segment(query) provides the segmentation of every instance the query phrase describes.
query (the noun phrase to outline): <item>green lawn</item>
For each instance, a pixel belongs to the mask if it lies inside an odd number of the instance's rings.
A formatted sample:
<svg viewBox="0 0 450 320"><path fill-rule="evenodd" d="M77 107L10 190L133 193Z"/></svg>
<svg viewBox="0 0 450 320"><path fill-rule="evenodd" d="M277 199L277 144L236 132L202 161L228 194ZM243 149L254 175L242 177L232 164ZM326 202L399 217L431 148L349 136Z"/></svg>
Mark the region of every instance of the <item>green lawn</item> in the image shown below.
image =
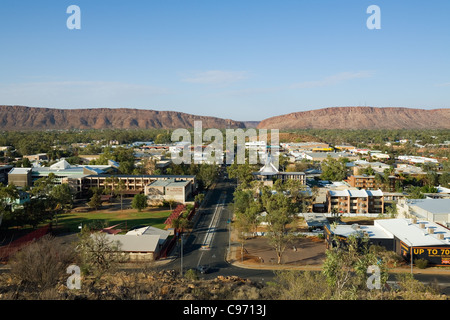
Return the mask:
<svg viewBox="0 0 450 320"><path fill-rule="evenodd" d="M164 222L171 213L171 210L164 211L157 210L151 211L145 211L139 212L136 210L126 210L114 212L94 211L82 213L74 212L58 216L58 226L69 229L72 232L79 231L78 226L81 224L88 224L97 221L104 221L107 226L112 226L120 223L122 224L116 228L123 230L142 225L148 225L163 229L165 228Z"/></svg>

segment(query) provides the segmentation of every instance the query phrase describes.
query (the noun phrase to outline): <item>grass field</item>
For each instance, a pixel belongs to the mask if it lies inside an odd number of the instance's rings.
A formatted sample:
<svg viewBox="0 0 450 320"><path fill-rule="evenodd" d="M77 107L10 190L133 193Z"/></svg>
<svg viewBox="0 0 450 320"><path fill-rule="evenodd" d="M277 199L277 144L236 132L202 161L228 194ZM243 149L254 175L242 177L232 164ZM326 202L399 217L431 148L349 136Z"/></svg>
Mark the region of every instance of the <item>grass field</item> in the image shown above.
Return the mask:
<svg viewBox="0 0 450 320"><path fill-rule="evenodd" d="M86 212L74 212L58 216L58 225L65 229L69 229L70 232L74 232L79 231L78 227L81 224L91 224L96 222L103 221L108 226L112 226L118 224L117 229L128 230L133 227L144 225L149 225L163 229L165 228L164 222L171 213L171 210L150 209L139 212L133 209L113 211L102 210Z"/></svg>

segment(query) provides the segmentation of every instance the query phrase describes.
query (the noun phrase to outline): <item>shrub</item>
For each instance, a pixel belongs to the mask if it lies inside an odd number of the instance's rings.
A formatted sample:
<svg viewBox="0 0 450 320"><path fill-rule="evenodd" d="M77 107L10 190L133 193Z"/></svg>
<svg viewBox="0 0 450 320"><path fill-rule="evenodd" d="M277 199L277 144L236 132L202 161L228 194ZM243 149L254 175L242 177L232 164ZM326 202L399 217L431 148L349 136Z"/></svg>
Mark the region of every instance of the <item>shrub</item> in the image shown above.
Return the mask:
<svg viewBox="0 0 450 320"><path fill-rule="evenodd" d="M194 269L190 269L186 271L184 277L185 275L185 278L192 281L197 280L199 279L197 271Z"/></svg>
<svg viewBox="0 0 450 320"><path fill-rule="evenodd" d="M424 269L427 268L428 264L428 260L424 259L417 259L414 261L416 266L420 269Z"/></svg>
<svg viewBox="0 0 450 320"><path fill-rule="evenodd" d="M55 285L66 273L66 269L70 265L74 258L73 249L69 246L65 246L60 243L52 236L47 235L28 245L13 256L10 262L11 268L11 273L17 278L26 284L43 288L47 288Z"/></svg>

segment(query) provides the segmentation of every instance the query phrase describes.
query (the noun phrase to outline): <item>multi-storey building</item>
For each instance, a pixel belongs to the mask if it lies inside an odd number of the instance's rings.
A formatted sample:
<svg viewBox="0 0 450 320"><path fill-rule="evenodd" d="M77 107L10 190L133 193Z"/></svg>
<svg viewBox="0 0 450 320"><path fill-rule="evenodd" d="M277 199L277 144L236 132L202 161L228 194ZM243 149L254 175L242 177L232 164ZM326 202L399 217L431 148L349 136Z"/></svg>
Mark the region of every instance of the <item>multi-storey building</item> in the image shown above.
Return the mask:
<svg viewBox="0 0 450 320"><path fill-rule="evenodd" d="M382 214L384 213L384 201L383 192L380 190L347 190L331 190L327 191L326 200L327 212L363 214L373 213Z"/></svg>
<svg viewBox="0 0 450 320"><path fill-rule="evenodd" d="M377 181L376 176L374 175L353 175L348 177L346 181L351 187L370 190L374 190L383 189L387 191L395 191L395 186L396 176L389 176L389 184L387 184L382 181Z"/></svg>

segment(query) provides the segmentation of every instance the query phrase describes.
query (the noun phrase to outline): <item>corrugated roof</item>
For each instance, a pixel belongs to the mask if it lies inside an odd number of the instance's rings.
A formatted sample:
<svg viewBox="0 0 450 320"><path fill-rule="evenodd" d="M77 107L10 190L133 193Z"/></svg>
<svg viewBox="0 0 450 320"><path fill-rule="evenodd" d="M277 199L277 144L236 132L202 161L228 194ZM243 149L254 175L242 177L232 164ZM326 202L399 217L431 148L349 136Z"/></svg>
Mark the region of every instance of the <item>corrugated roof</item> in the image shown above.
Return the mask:
<svg viewBox="0 0 450 320"><path fill-rule="evenodd" d="M384 231L392 234L409 246L429 246L450 245L450 230L443 227L438 224L424 220L417 220L417 223L412 223L410 219L382 219L374 221L374 225L384 229ZM438 239L438 234L444 234L444 240ZM433 228L434 232L433 234L428 232L428 228ZM420 224L424 224L425 228L421 229Z"/></svg>
<svg viewBox="0 0 450 320"><path fill-rule="evenodd" d="M120 245L120 251L129 252L155 252L159 243L160 235L147 235L143 236L135 235L113 235L107 234L106 237L109 241L114 241L114 242L118 241Z"/></svg>
<svg viewBox="0 0 450 320"><path fill-rule="evenodd" d="M433 214L450 214L450 199L413 199L415 200L410 200L409 199L408 204L412 206L416 206L420 208Z"/></svg>

